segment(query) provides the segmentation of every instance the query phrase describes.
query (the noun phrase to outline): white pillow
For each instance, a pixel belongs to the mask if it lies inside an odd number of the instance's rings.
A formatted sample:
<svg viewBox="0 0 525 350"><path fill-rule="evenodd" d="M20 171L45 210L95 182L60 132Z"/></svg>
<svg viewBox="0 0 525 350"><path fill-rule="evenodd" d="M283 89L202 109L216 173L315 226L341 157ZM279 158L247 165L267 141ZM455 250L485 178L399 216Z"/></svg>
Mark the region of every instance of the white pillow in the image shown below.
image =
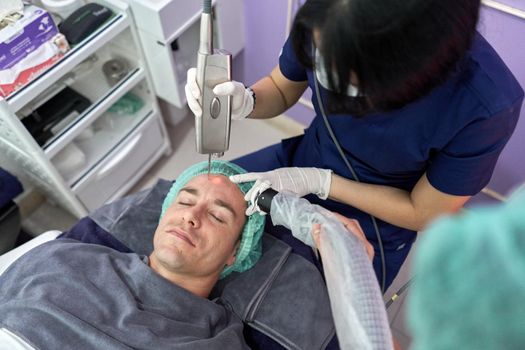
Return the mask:
<svg viewBox="0 0 525 350"><path fill-rule="evenodd" d="M15 334L4 328L0 328L0 350L36 350L32 346L27 343L21 338Z"/></svg>
<svg viewBox="0 0 525 350"><path fill-rule="evenodd" d="M15 261L20 257L30 250L46 242L56 238L62 232L55 230L51 231L48 231L41 234L31 240L16 248L0 256L0 275Z"/></svg>

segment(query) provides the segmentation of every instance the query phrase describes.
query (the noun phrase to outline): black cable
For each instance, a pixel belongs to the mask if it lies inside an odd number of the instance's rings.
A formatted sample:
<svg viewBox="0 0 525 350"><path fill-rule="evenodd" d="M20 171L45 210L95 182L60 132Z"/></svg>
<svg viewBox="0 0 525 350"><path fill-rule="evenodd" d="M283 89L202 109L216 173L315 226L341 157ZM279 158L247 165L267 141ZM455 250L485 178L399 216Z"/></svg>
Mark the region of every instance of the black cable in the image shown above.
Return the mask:
<svg viewBox="0 0 525 350"><path fill-rule="evenodd" d="M414 277L413 277L407 282L395 293L393 295L385 304L386 309L388 309L395 300L405 292L405 291L412 282Z"/></svg>
<svg viewBox="0 0 525 350"><path fill-rule="evenodd" d="M210 0L203 0L203 8L202 12L207 14L211 14L212 12L212 1Z"/></svg>
<svg viewBox="0 0 525 350"><path fill-rule="evenodd" d="M313 74L316 97L324 122L331 137L335 145L345 164L352 174L353 177L356 182L360 182L360 181L351 164L345 155L335 135L326 115L322 101L318 84L316 69L314 66L313 70ZM381 290L383 294L385 293L386 277L386 264L383 245L377 222L374 216L370 215L374 228L379 245L381 260L382 273ZM312 57L315 57L315 45L313 45L313 50Z"/></svg>

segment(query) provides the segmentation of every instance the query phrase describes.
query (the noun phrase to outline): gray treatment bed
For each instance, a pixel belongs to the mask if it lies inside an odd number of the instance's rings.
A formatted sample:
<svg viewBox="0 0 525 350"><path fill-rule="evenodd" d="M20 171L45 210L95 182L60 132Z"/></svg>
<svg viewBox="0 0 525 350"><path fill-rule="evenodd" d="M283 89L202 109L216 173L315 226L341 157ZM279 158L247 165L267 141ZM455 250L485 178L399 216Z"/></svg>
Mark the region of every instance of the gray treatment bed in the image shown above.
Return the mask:
<svg viewBox="0 0 525 350"><path fill-rule="evenodd" d="M293 252L289 245L266 233L263 237L263 256L254 268L241 274L235 273L218 282L209 299L219 298L231 308L244 322L244 334L247 344L254 349L334 349L338 348L328 294L323 277L315 265ZM154 187L105 205L79 221L69 230L59 235L56 239L69 238L87 243L103 245L124 252L133 252L143 255L149 255L153 249L153 234L158 223L162 202L173 182L161 179ZM9 259L0 259L0 273L25 250L38 243L30 241L27 247L22 246L18 253L13 251L9 253Z"/></svg>

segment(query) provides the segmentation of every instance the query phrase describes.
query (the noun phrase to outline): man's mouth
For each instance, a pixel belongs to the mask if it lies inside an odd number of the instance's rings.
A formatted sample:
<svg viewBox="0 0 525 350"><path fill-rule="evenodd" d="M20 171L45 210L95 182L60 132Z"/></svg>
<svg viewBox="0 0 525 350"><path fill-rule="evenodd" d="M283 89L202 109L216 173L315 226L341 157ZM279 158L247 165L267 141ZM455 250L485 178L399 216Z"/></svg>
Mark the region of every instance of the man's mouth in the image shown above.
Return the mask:
<svg viewBox="0 0 525 350"><path fill-rule="evenodd" d="M171 228L169 228L164 231L184 241L190 245L194 247L196 247L196 246L190 237L190 234L179 228L175 227Z"/></svg>

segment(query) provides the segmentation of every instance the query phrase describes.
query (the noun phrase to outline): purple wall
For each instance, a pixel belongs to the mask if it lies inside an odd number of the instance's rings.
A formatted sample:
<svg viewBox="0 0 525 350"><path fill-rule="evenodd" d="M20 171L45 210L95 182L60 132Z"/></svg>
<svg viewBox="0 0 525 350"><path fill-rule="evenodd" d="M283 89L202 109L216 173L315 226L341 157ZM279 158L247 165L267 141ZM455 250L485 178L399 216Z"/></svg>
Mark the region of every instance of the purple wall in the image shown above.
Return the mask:
<svg viewBox="0 0 525 350"><path fill-rule="evenodd" d="M278 55L285 38L287 1L279 0L268 0L264 1L245 1L246 45L244 52L236 61L236 76L248 85L252 84L269 73L278 62ZM481 14L479 30L494 47L518 79L525 89L525 34L525 20L498 11L490 8L484 7ZM514 134L501 156L489 186L493 190L503 194L508 194L510 190L525 181L525 106L521 114L521 118ZM298 104L285 114L308 126L314 116L313 111L308 108ZM501 0L502 3L525 10L525 4L523 0ZM474 202L486 200L483 195L479 195Z"/></svg>
<svg viewBox="0 0 525 350"><path fill-rule="evenodd" d="M518 9L525 10L525 4L523 0L499 0L500 3L514 7Z"/></svg>
<svg viewBox="0 0 525 350"><path fill-rule="evenodd" d="M525 19L521 19L515 16L485 7L481 14L479 26L479 30L491 44L499 54L516 77L520 82L521 86L525 89ZM525 106L522 107L520 119L513 135L500 157L491 181L488 187L497 191L503 194L507 194L514 188L525 181ZM519 1L521 8L525 8L525 5L522 0L503 0L506 4L518 6Z"/></svg>
<svg viewBox="0 0 525 350"><path fill-rule="evenodd" d="M245 1L244 5L246 29L246 40L244 54L244 83L249 86L268 74L278 62L278 56L285 38L287 7L287 1L279 0L266 0L264 1Z"/></svg>
<svg viewBox="0 0 525 350"><path fill-rule="evenodd" d="M235 65L239 61L244 60L241 64L243 68L242 76L244 77L243 82L247 85L251 85L261 78L269 74L274 67L278 64L278 56L286 38L287 1L281 0L267 0L263 1L245 1L244 5L246 29L246 40L245 49L241 59L236 59ZM307 126L315 115L312 110L302 105L298 104L290 110L285 114ZM308 92L307 98L309 101L310 96Z"/></svg>

